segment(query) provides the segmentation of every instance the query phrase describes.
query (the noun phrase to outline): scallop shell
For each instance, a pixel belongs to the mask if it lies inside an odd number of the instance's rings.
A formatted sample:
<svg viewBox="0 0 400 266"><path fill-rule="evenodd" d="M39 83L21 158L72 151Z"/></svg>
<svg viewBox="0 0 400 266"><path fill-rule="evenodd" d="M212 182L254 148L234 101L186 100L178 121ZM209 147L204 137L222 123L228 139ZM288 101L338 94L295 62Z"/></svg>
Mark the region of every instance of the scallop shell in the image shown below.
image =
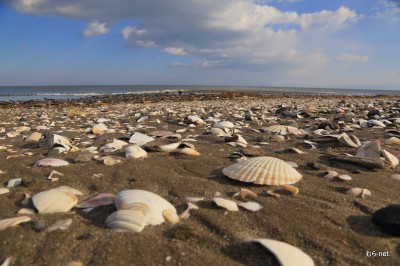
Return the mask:
<svg viewBox="0 0 400 266"><path fill-rule="evenodd" d="M295 266L299 265L304 266L314 266L314 262L311 257L302 251L298 248L288 244L284 242L279 241L270 239L255 239L251 242L257 242L266 248L272 253L273 253L281 265L288 266Z"/></svg>
<svg viewBox="0 0 400 266"><path fill-rule="evenodd" d="M74 194L63 189L56 188L46 191L41 192L37 194L32 197L32 201L34 206L39 213L49 213L66 212L73 208L78 202L78 198Z"/></svg>
<svg viewBox="0 0 400 266"><path fill-rule="evenodd" d="M222 170L223 174L231 178L239 180L245 182L252 182L256 184L277 185L293 184L301 180L302 175L289 165L285 162L277 158L271 157L255 157L235 164L227 167Z"/></svg>
<svg viewBox="0 0 400 266"><path fill-rule="evenodd" d="M134 159L142 158L146 158L147 156L147 152L143 149L137 145L131 145L127 147L126 146L125 153L125 157L130 158L136 158Z"/></svg>
<svg viewBox="0 0 400 266"><path fill-rule="evenodd" d="M138 204L143 204L147 206L150 212L146 216L147 220L147 224L156 225L163 223L166 219L164 211L167 210L172 210L171 214L166 213L169 220L168 216L175 216L179 218L177 214L174 206L163 198L149 191L141 190L133 189L135 190L125 190L120 192L116 194L115 204L118 210L123 209L133 209L137 208Z"/></svg>

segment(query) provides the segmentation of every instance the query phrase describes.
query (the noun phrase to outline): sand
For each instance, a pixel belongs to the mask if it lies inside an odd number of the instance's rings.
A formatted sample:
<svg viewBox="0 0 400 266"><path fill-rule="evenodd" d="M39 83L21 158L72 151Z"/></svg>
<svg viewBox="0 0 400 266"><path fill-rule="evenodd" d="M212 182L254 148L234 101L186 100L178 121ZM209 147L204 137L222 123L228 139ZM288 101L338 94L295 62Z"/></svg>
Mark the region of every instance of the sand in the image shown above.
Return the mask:
<svg viewBox="0 0 400 266"><path fill-rule="evenodd" d="M56 101L23 103L3 103L0 112L1 126L4 130L0 145L5 147L0 153L0 180L4 187L11 178L23 178L23 185L9 189L10 193L0 195L0 220L17 216L25 193L35 194L64 184L84 192L80 199L103 192L115 193L127 189L143 189L158 194L173 204L181 214L186 208L185 196L204 197L204 201L196 203L200 209L191 212L191 216L175 225L146 226L141 233L117 232L105 227L105 219L117 209L112 205L98 207L88 213L76 208L67 213L35 214L31 219L44 224L44 229L60 219L73 218L72 224L68 229L49 232L37 229L31 221L0 232L0 262L11 256L11 265L66 265L74 261L86 265L279 265L274 255L257 243L248 242L256 237L279 240L298 247L312 258L316 265L398 265L400 253L400 239L387 233L371 222L372 212L391 204L400 203L400 181L388 177L399 170L387 167L373 170L352 164L328 160L326 155L331 152L356 154L357 149L341 145L335 140L320 143L317 149L311 150L301 145L305 136L291 136L281 143L268 140L268 134L252 131L271 124L266 117L276 117L275 111L281 103L314 114L307 118L279 118L279 125L294 119L300 128L314 131L321 122L314 117L323 117L332 122L345 118L347 124L351 124L348 117L366 118L366 110L384 109L386 115L399 108L397 98L385 96L366 97L293 95L262 96L256 93L217 93L204 95L183 94L157 95L116 100L108 98L82 101ZM27 145L21 138L33 132L49 132L73 131L81 138L73 140L74 144L90 140L97 149L116 138L128 139L134 131L148 133L158 129L172 131L188 127L184 118L192 111L204 119L212 115L238 123L243 122L249 125L240 129L248 144L246 148L227 145L222 137L204 134L214 123L199 125L180 134L185 138L192 134L197 141L193 143L201 156L192 156L173 153L149 152L147 159L126 159L122 149L112 154L123 162L117 165L107 166L93 159L84 163L71 163L78 153L68 152L53 156L70 161L70 165L56 168L46 167L32 167L37 160L47 157L48 148L40 148L36 145ZM301 191L297 196L285 194L278 198L266 195L266 191L274 187L243 183L222 175L222 169L234 163L227 156L238 151L251 156L270 156L297 163L303 179L294 185ZM216 206L211 200L216 192L230 200L241 188L250 189L259 195L257 200L264 208L254 213L243 209L231 213ZM321 163L331 170L352 176L353 180L341 182L322 179L324 170L314 170L306 164L315 162ZM104 123L117 132L98 136L94 139L87 139L90 122L100 118L110 119ZM370 128L354 129L354 134L362 141L377 139L385 140L384 128ZM347 196L343 191L350 186L370 189L372 196L364 198ZM162 115L153 113L145 124L148 128L137 128L135 114L147 115L154 111L162 111ZM45 179L53 169L65 174L53 183ZM14 138L5 135L23 125L31 127ZM302 154L287 153L280 150L294 146L306 152ZM367 257L366 251L387 252L390 256ZM250 109L259 122L244 119ZM40 125L50 125L53 121L55 125L46 130L34 129ZM399 147L385 145L387 149L398 155ZM250 148L261 141L269 143L256 148ZM343 112L338 113L337 107L341 107ZM201 113L198 108L204 108L205 113ZM310 139L320 139L311 134Z"/></svg>

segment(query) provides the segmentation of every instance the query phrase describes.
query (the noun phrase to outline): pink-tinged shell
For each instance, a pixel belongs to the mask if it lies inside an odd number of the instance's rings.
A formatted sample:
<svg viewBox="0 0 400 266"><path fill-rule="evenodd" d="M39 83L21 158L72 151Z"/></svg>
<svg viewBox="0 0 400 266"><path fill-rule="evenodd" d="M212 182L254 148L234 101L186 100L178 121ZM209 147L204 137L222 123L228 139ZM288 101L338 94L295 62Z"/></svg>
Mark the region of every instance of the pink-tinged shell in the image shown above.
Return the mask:
<svg viewBox="0 0 400 266"><path fill-rule="evenodd" d="M114 204L115 200L115 195L110 193L101 193L97 195L93 197L92 197L85 201L75 206L77 208L92 208Z"/></svg>
<svg viewBox="0 0 400 266"><path fill-rule="evenodd" d="M154 131L148 134L151 136L154 137L168 137L174 135L175 133L168 131Z"/></svg>
<svg viewBox="0 0 400 266"><path fill-rule="evenodd" d="M256 184L274 185L278 185L293 184L301 180L302 175L289 165L285 162L277 158L271 157L255 157L235 164L227 167L222 170L223 174L233 179L239 180L245 182L252 182Z"/></svg>

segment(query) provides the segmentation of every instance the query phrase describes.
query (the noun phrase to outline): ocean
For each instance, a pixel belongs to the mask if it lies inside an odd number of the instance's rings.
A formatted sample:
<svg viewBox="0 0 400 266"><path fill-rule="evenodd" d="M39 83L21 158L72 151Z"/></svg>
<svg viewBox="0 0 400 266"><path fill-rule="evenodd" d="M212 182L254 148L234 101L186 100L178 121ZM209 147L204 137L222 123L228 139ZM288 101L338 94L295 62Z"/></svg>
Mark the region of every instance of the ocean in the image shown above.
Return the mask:
<svg viewBox="0 0 400 266"><path fill-rule="evenodd" d="M321 88L289 87L284 87L230 86L210 86L158 85L86 85L84 86L0 86L0 101L15 100L20 100L24 101L33 100L56 99L77 99L85 97L104 95L127 94L153 92L176 92L180 90L185 91L210 90L252 90L270 92L280 92L284 93L288 92L317 94L340 95L400 95L400 91L396 90L377 90L355 89Z"/></svg>

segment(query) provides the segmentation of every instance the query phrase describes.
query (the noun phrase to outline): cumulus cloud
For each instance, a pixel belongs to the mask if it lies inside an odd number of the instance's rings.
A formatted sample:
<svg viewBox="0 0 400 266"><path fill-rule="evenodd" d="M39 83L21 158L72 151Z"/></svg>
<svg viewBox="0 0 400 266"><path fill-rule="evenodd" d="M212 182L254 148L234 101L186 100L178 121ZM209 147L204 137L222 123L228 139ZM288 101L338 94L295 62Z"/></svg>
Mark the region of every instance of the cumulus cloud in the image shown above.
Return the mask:
<svg viewBox="0 0 400 266"><path fill-rule="evenodd" d="M340 53L342 54L338 55L336 59L343 62L348 63L366 63L369 61L369 57L366 55L357 55L345 53Z"/></svg>
<svg viewBox="0 0 400 266"><path fill-rule="evenodd" d="M263 1L239 0L188 0L183 2L179 0L154 0L150 2L145 0L117 0L113 1L105 0L15 0L7 2L18 11L41 15L60 15L93 22L87 25L83 32L84 36L93 36L108 32L107 26L123 20L134 19L138 21L123 28L121 34L128 44L148 48L156 48L166 53L174 55L185 56L197 59L190 62L177 62L171 67L197 67L208 68L212 67L241 68L260 70L292 69L301 68L306 69L310 66L317 68L330 62L318 44L311 44L307 41L310 36L322 36L328 38L330 33L334 32L357 20L359 16L355 11L343 6L335 10L323 10L312 13L284 12Z"/></svg>
<svg viewBox="0 0 400 266"><path fill-rule="evenodd" d="M106 28L106 23L101 23L98 21L94 21L86 25L82 32L83 35L87 37L90 37L99 35L107 33L109 31L107 27Z"/></svg>

